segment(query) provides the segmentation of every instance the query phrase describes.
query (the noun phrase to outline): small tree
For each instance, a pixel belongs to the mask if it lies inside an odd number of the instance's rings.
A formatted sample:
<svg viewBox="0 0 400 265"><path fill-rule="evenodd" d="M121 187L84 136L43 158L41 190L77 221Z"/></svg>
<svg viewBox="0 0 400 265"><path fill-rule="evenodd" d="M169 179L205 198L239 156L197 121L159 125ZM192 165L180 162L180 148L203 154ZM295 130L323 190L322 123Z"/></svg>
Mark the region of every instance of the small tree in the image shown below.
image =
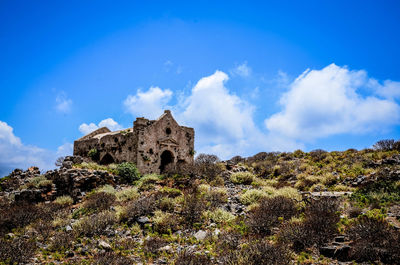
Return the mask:
<svg viewBox="0 0 400 265"><path fill-rule="evenodd" d="M61 167L63 162L65 158L64 156L60 156L62 157L58 157L55 162L55 166L60 167Z"/></svg>
<svg viewBox="0 0 400 265"><path fill-rule="evenodd" d="M376 143L373 145L374 149L384 151L388 151L393 150L393 148L395 144L395 140L393 139L384 139L386 140L381 140Z"/></svg>

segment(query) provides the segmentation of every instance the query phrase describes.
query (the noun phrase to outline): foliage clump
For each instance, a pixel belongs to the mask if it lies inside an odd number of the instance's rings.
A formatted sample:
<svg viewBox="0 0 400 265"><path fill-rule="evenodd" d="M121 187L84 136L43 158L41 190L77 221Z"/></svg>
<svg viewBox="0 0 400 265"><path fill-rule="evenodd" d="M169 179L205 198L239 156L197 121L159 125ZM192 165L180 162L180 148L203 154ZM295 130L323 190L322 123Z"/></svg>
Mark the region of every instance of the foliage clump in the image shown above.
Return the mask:
<svg viewBox="0 0 400 265"><path fill-rule="evenodd" d="M136 164L134 164L130 162L124 162L122 163L117 165L116 171L117 169L117 174L125 180L126 182L131 183L131 182L139 180L140 177L139 172L135 165Z"/></svg>

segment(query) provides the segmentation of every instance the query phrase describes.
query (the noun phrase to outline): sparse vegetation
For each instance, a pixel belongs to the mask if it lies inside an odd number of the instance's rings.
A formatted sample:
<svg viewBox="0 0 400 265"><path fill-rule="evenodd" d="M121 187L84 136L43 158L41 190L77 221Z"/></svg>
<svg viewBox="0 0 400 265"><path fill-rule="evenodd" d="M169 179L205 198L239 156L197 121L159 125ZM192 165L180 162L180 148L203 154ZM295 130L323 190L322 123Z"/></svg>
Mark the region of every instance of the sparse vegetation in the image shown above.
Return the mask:
<svg viewBox="0 0 400 265"><path fill-rule="evenodd" d="M18 170L0 181L2 192L0 198L0 264L31 263L33 256L39 264L63 263L70 264L320 264L334 264L338 261L363 263L394 264L399 260L399 231L395 227L399 225L400 201L400 154L395 141L378 142L374 149L328 152L321 150L306 152L299 150L292 153L260 153L250 158L234 157L228 162L221 162L216 156L201 154L196 157L195 163L172 167L162 175L152 174L141 176L134 165L129 163L102 165L92 162L72 165L72 169L54 172L42 175L35 167L25 172ZM70 185L73 175L79 181ZM329 248L335 249L335 254L329 254ZM23 178L15 178L16 174L23 174ZM338 257L341 247L343 251Z"/></svg>

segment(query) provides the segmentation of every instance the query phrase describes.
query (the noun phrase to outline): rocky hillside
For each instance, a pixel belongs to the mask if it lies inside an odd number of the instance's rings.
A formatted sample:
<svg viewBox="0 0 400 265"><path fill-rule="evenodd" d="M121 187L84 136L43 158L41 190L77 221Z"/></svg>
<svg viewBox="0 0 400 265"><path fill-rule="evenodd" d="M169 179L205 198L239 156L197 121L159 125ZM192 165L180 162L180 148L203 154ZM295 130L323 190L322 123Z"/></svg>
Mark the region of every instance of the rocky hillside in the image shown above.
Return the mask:
<svg viewBox="0 0 400 265"><path fill-rule="evenodd" d="M307 153L298 150L292 153L261 153L249 158L236 157L223 162L213 155L198 155L194 164L178 168L171 168L163 175L140 175L133 164L127 163L105 166L85 162L79 157L67 157L59 169L41 173L35 166L25 171L17 169L0 181L0 264L247 264L331 264L375 263L397 264L400 258L400 153L392 148L378 148L358 151L328 152L317 150Z"/></svg>

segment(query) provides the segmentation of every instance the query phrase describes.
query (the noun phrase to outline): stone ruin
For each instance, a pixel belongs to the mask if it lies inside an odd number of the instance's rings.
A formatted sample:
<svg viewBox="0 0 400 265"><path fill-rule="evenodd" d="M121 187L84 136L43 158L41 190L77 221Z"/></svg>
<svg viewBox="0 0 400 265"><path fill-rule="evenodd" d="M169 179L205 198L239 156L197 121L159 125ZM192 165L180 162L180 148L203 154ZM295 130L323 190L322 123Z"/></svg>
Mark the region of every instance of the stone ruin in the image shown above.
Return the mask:
<svg viewBox="0 0 400 265"><path fill-rule="evenodd" d="M133 162L142 174L153 173L160 173L164 172L167 166L193 162L194 152L194 129L189 127L181 126L176 122L169 110L165 110L163 114L156 120L151 120L141 117L135 120L132 128L112 132L106 127L102 127L79 139L74 142L74 155L83 157L99 163L105 165L113 163Z"/></svg>

